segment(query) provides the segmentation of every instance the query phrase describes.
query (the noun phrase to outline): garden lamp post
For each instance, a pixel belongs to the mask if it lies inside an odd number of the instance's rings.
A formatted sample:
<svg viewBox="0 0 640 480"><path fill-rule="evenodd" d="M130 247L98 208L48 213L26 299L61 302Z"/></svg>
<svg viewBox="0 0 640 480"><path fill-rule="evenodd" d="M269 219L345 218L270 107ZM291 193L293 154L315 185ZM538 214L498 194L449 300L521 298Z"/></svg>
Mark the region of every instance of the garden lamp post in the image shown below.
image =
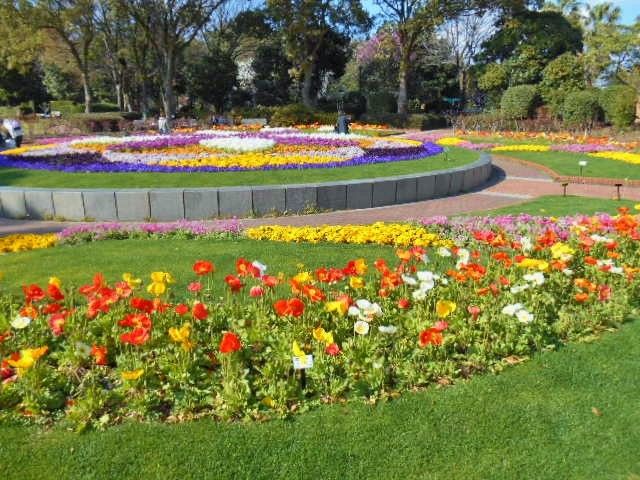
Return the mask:
<svg viewBox="0 0 640 480"><path fill-rule="evenodd" d="M583 178L583 170L588 164L589 163L585 160L582 160L578 162L580 170L580 176L582 180Z"/></svg>

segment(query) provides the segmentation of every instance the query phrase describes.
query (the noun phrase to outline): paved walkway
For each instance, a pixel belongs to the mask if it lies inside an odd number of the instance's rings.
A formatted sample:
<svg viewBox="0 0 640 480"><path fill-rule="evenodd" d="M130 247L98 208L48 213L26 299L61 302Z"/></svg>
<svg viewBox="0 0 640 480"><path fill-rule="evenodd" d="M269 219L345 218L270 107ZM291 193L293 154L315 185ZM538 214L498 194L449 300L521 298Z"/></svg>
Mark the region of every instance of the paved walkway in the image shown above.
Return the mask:
<svg viewBox="0 0 640 480"><path fill-rule="evenodd" d="M246 219L241 222L247 226L269 224L294 225L347 224L364 224L379 221L397 221L410 220L433 215L454 215L482 211L517 204L545 195L562 195L563 189L561 184L553 181L547 174L533 167L520 164L498 156L493 156L494 172L490 181L481 189L472 192L454 196L401 205L359 210L341 211L301 216L289 216L270 218ZM74 223L67 222L35 221L0 219L0 236L15 233L35 233L56 232ZM584 184L569 184L567 188L568 195L608 198L616 198L616 188L612 186ZM622 198L640 201L640 187L622 187L621 192Z"/></svg>

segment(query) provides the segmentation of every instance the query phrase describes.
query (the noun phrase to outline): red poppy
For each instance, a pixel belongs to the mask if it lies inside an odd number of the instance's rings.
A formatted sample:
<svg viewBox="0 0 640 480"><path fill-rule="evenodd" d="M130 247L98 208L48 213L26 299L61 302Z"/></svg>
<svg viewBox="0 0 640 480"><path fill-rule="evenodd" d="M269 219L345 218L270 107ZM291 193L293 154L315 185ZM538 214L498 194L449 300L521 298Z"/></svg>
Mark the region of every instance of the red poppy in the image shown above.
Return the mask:
<svg viewBox="0 0 640 480"><path fill-rule="evenodd" d="M193 267L193 271L199 276L206 275L215 271L215 267L211 262L203 260L199 260L194 263Z"/></svg>
<svg viewBox="0 0 640 480"><path fill-rule="evenodd" d="M0 343L4 342L6 340L11 337L11 333L10 331L6 331L8 332L0 333Z"/></svg>
<svg viewBox="0 0 640 480"><path fill-rule="evenodd" d="M341 352L340 347L335 343L330 343L332 344L327 345L325 349L325 353L331 356L336 356L340 354Z"/></svg>
<svg viewBox="0 0 640 480"><path fill-rule="evenodd" d="M181 316L184 315L189 312L189 308L187 305L183 304L179 304L175 306L174 310L177 314Z"/></svg>
<svg viewBox="0 0 640 480"><path fill-rule="evenodd" d="M153 302L152 300L153 306L153 312L159 313L163 313L167 311L171 306L170 304L162 302L163 301L159 298L154 298Z"/></svg>
<svg viewBox="0 0 640 480"><path fill-rule="evenodd" d="M472 315L472 318L475 322L481 312L481 308L480 307L475 305L472 305L467 307L468 312Z"/></svg>
<svg viewBox="0 0 640 480"><path fill-rule="evenodd" d="M599 288L599 300L603 302L607 301L611 298L611 294L612 290L610 286L606 285L600 285Z"/></svg>
<svg viewBox="0 0 640 480"><path fill-rule="evenodd" d="M150 337L149 330L145 328L138 327L129 332L124 333L120 335L120 339L122 343L134 345L143 345Z"/></svg>
<svg viewBox="0 0 640 480"><path fill-rule="evenodd" d="M123 327L131 327L149 329L151 328L152 324L151 320L149 316L145 314L127 314L124 319L118 322L119 325Z"/></svg>
<svg viewBox="0 0 640 480"><path fill-rule="evenodd" d="M39 286L35 284L30 284L32 285L22 287L23 291L26 301L30 303L36 301L36 302L44 299L45 295L44 291Z"/></svg>
<svg viewBox="0 0 640 480"><path fill-rule="evenodd" d="M187 288L190 292L195 293L200 292L202 289L202 284L199 282L191 282L187 287Z"/></svg>
<svg viewBox="0 0 640 480"><path fill-rule="evenodd" d="M97 293L98 291L106 285L103 276L100 272L94 275L93 282L91 285L85 285L80 287L79 290L80 293L85 296L90 297Z"/></svg>
<svg viewBox="0 0 640 480"><path fill-rule="evenodd" d="M274 276L267 275L263 275L261 278L262 282L263 282L264 286L271 288L277 286L278 282L278 278Z"/></svg>
<svg viewBox="0 0 640 480"><path fill-rule="evenodd" d="M96 365L103 365L103 366L108 364L107 357L108 351L106 346L100 346L93 344L90 354L95 358Z"/></svg>
<svg viewBox="0 0 640 480"><path fill-rule="evenodd" d="M58 303L49 303L51 304L47 304L42 307L42 313L45 314L53 314L58 312L62 309L62 305Z"/></svg>
<svg viewBox="0 0 640 480"><path fill-rule="evenodd" d="M241 349L242 345L239 337L235 334L231 332L224 333L219 346L219 351L224 354L232 353Z"/></svg>
<svg viewBox="0 0 640 480"><path fill-rule="evenodd" d="M57 337L63 334L67 316L62 313L56 313L49 318L48 323L53 335Z"/></svg>
<svg viewBox="0 0 640 480"><path fill-rule="evenodd" d="M410 308L411 304L411 303L408 299L404 298L401 298L398 302L398 306L399 308L404 310Z"/></svg>
<svg viewBox="0 0 640 480"><path fill-rule="evenodd" d="M428 345L441 345L443 341L443 336L440 330L433 327L432 328L426 329L421 332L419 336L419 343L422 348L426 347Z"/></svg>
<svg viewBox="0 0 640 480"><path fill-rule="evenodd" d="M115 284L115 290L116 294L120 299L124 298L128 298L133 293L133 289L131 287L128 283L124 281L120 281Z"/></svg>
<svg viewBox="0 0 640 480"><path fill-rule="evenodd" d="M274 308L278 316L289 316L298 317L302 315L304 311L305 305L303 301L297 298L293 298L288 300L283 299L279 300L274 303Z"/></svg>
<svg viewBox="0 0 640 480"><path fill-rule="evenodd" d="M224 280L227 284L233 293L236 293L240 291L244 285L240 279L240 278L233 275L227 275Z"/></svg>
<svg viewBox="0 0 640 480"><path fill-rule="evenodd" d="M345 275L343 271L339 269L333 268L327 269L323 267L315 270L315 276L317 280L323 283L336 283L343 279Z"/></svg>
<svg viewBox="0 0 640 480"><path fill-rule="evenodd" d="M10 366L8 362L8 360L2 360L0 363L0 378L4 381L9 381L9 379L15 376L15 372L14 371Z"/></svg>
<svg viewBox="0 0 640 480"><path fill-rule="evenodd" d="M33 319L37 318L39 316L39 312L37 308L28 302L20 311L20 315L23 316Z"/></svg>
<svg viewBox="0 0 640 480"><path fill-rule="evenodd" d="M110 309L110 303L105 299L98 297L91 300L88 305L87 312L87 317L92 319L96 317L100 313L108 313Z"/></svg>
<svg viewBox="0 0 640 480"><path fill-rule="evenodd" d="M302 293L312 302L317 302L321 301L325 299L325 295L323 291L316 287L309 285L304 285L302 288Z"/></svg>
<svg viewBox="0 0 640 480"><path fill-rule="evenodd" d="M153 301L137 297L133 297L130 302L130 305L135 309L149 314L153 312L154 308Z"/></svg>
<svg viewBox="0 0 640 480"><path fill-rule="evenodd" d="M260 297L264 295L264 289L260 286L253 286L250 290L249 295L252 297Z"/></svg>
<svg viewBox="0 0 640 480"><path fill-rule="evenodd" d="M53 284L49 284L47 288L47 293L50 298L55 301L60 301L64 299L64 295L57 285Z"/></svg>
<svg viewBox="0 0 640 480"><path fill-rule="evenodd" d="M208 314L208 310L205 304L201 302L195 302L192 309L192 315L195 319L199 320L203 320L207 318Z"/></svg>
<svg viewBox="0 0 640 480"><path fill-rule="evenodd" d="M243 258L239 258L236 262L236 269L237 273L240 277L247 276L252 276L256 278L260 277L261 273L260 269L255 266L247 260Z"/></svg>

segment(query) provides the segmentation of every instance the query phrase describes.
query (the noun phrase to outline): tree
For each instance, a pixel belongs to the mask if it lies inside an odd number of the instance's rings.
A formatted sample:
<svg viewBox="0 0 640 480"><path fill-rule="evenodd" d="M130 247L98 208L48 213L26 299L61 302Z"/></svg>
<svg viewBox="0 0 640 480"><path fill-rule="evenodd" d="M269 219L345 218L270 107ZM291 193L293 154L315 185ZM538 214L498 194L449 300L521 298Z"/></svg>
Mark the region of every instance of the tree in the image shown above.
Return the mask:
<svg viewBox="0 0 640 480"><path fill-rule="evenodd" d="M218 113L223 111L225 101L233 88L236 85L238 69L236 64L228 53L220 49L210 49L208 54L202 56L194 63L187 65L186 71L187 91L200 100L205 103L213 105Z"/></svg>
<svg viewBox="0 0 640 480"><path fill-rule="evenodd" d="M489 37L493 33L494 13L490 12L483 14L476 14L475 12L471 14L463 14L448 21L442 26L442 31L450 49L452 58L457 70L458 88L463 99L466 98L469 76L469 71L475 58L479 52L482 45Z"/></svg>
<svg viewBox="0 0 640 480"><path fill-rule="evenodd" d="M149 42L156 54L160 64L160 75L162 87L161 96L164 113L170 117L175 114L176 108L174 85L179 57L203 29L215 11L229 0L118 0L119 4L127 11L144 31Z"/></svg>
<svg viewBox="0 0 640 480"><path fill-rule="evenodd" d="M432 32L448 18L453 18L464 10L467 2L455 0L375 0L380 8L385 19L391 23L397 35L399 50L398 87L397 100L397 114L407 114L408 93L407 89L412 60L418 45L419 38L427 32Z"/></svg>
<svg viewBox="0 0 640 480"><path fill-rule="evenodd" d="M329 34L346 35L367 29L370 24L370 19L359 0L267 0L267 6L284 37L285 50L289 59L293 65L291 75L302 83L301 93L303 102L308 108L315 103L312 93L314 79L321 51L328 46Z"/></svg>
<svg viewBox="0 0 640 480"><path fill-rule="evenodd" d="M259 46L251 63L251 68L254 73L253 81L254 97L255 103L259 105L271 106L286 103L288 102L290 89L292 84L292 79L288 71L293 67L284 53L281 43L277 41L265 43Z"/></svg>
<svg viewBox="0 0 640 480"><path fill-rule="evenodd" d="M549 106L551 111L554 115L559 116L562 112L563 106L569 93L576 91L584 90L586 85L584 67L580 58L574 54L570 53L566 53L549 62L543 71L542 80L540 83L540 93L545 103Z"/></svg>
<svg viewBox="0 0 640 480"><path fill-rule="evenodd" d="M17 12L25 22L40 30L44 30L55 34L66 47L74 61L80 75L84 93L85 113L91 112L90 63L91 47L96 35L95 18L95 0L37 0L33 2L22 0L16 5Z"/></svg>

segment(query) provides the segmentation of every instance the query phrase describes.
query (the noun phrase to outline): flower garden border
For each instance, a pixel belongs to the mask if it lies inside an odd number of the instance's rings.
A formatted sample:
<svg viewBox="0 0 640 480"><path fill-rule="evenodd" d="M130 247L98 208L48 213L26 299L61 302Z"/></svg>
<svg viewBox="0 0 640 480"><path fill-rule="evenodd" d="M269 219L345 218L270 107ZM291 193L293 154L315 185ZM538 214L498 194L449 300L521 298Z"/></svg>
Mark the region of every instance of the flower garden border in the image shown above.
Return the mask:
<svg viewBox="0 0 640 480"><path fill-rule="evenodd" d="M454 195L478 187L486 182L491 175L492 165L491 156L485 153L475 162L459 167L409 175L319 183L234 187L204 188L70 189L56 189L21 187L0 187L0 201L3 218L117 221L172 221L184 219L191 220L268 215L274 213L301 213L308 209L335 210L361 209L407 203Z"/></svg>

